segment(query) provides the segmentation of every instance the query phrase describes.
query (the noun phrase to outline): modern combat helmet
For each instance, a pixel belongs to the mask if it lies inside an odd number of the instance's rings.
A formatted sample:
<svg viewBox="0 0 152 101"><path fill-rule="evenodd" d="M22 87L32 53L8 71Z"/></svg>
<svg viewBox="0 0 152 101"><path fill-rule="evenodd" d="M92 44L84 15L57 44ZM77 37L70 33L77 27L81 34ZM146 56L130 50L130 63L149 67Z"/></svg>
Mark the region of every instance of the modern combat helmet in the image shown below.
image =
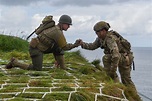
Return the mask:
<svg viewBox="0 0 152 101"><path fill-rule="evenodd" d="M99 21L101 22L96 23L93 28L95 32L98 32L102 30L102 29L106 29L108 31L110 27L109 23L103 21Z"/></svg>
<svg viewBox="0 0 152 101"><path fill-rule="evenodd" d="M66 15L62 15L59 20L59 23L63 23L67 24L72 25L72 20L70 16Z"/></svg>

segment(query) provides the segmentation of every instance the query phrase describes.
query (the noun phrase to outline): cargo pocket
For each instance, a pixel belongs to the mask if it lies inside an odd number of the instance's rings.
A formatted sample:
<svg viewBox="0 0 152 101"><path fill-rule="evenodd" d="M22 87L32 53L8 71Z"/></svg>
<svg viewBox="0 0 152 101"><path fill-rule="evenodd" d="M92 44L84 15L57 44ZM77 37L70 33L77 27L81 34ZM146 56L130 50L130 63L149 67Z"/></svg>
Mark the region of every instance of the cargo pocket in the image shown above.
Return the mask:
<svg viewBox="0 0 152 101"><path fill-rule="evenodd" d="M129 53L131 54L128 54L130 64L129 64L130 66L133 62L134 58L133 53Z"/></svg>
<svg viewBox="0 0 152 101"><path fill-rule="evenodd" d="M128 55L126 58L126 54L125 56L122 52L121 55L121 57L119 62L119 66L123 68L128 68L128 58L127 60Z"/></svg>
<svg viewBox="0 0 152 101"><path fill-rule="evenodd" d="M34 57L39 55L43 53L38 49L36 48L30 47L29 52L31 57Z"/></svg>
<svg viewBox="0 0 152 101"><path fill-rule="evenodd" d="M31 43L30 41L30 46L34 48L36 48L39 43L39 40L36 38L32 38Z"/></svg>

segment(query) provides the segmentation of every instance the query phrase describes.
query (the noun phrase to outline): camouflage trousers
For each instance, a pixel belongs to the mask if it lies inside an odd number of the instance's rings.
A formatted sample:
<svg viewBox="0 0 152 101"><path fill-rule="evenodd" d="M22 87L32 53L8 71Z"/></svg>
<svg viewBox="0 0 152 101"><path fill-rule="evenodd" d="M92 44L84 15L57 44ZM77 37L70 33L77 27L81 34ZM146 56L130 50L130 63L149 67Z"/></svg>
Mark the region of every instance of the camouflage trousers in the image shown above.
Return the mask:
<svg viewBox="0 0 152 101"><path fill-rule="evenodd" d="M131 79L131 68L132 70L131 66L133 62L133 58L134 58L131 52L130 54L124 55L126 54L121 54L121 55L118 66L118 70L120 74L121 80L121 81L125 86L129 86L135 88L135 86L132 80ZM111 68L111 62L112 64L111 58L112 58L111 54L105 54L102 59L103 60L103 64L106 72L107 72L107 76L108 75L115 81L117 81L118 77L118 74L116 72L112 72L112 74L110 70Z"/></svg>
<svg viewBox="0 0 152 101"><path fill-rule="evenodd" d="M134 84L132 80L131 79L131 71L132 67L131 66L133 62L133 60L134 58L132 53L128 54L121 54L121 55L118 66L118 70L120 74L121 80L121 81L124 85L132 90L132 93L133 91L135 95L138 100L138 101L142 101L139 95L138 94L138 93ZM111 54L105 54L103 57L103 62L105 70L107 74L108 75L115 81L117 81L118 77L117 73L115 72L111 73L110 70L112 61L111 60L112 57Z"/></svg>

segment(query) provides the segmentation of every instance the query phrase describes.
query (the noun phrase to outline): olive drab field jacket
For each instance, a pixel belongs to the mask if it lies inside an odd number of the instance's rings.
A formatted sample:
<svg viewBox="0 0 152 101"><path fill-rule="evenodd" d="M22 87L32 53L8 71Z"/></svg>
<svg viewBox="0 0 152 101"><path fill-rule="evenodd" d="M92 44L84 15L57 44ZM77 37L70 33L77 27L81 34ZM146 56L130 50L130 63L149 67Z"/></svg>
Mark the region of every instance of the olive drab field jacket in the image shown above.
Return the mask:
<svg viewBox="0 0 152 101"><path fill-rule="evenodd" d="M55 45L61 48L65 47L67 44L67 43L62 31L58 25L55 26L44 30L39 34L38 34L37 38L33 38L30 43L31 46L35 48L36 46L39 50L44 51L45 51L51 47L53 48L54 46Z"/></svg>

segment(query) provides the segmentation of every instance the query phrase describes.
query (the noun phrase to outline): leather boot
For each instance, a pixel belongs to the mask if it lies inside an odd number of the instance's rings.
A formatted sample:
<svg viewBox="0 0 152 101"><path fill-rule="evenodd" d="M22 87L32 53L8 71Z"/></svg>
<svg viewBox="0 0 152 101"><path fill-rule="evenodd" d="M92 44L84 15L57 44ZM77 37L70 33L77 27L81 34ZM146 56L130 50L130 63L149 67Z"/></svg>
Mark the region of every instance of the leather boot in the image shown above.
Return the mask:
<svg viewBox="0 0 152 101"><path fill-rule="evenodd" d="M9 63L8 64L7 63L5 67L6 69L10 69L14 67L13 64L13 60L14 62L15 58L11 58Z"/></svg>
<svg viewBox="0 0 152 101"><path fill-rule="evenodd" d="M10 62L6 65L6 68L9 69L15 67L19 67L19 68L27 70L29 66L29 65L19 62L16 58L12 58Z"/></svg>
<svg viewBox="0 0 152 101"><path fill-rule="evenodd" d="M59 56L55 56L56 60L59 65L61 69L65 69L66 70L65 64L64 63L64 59L63 55L57 55Z"/></svg>

